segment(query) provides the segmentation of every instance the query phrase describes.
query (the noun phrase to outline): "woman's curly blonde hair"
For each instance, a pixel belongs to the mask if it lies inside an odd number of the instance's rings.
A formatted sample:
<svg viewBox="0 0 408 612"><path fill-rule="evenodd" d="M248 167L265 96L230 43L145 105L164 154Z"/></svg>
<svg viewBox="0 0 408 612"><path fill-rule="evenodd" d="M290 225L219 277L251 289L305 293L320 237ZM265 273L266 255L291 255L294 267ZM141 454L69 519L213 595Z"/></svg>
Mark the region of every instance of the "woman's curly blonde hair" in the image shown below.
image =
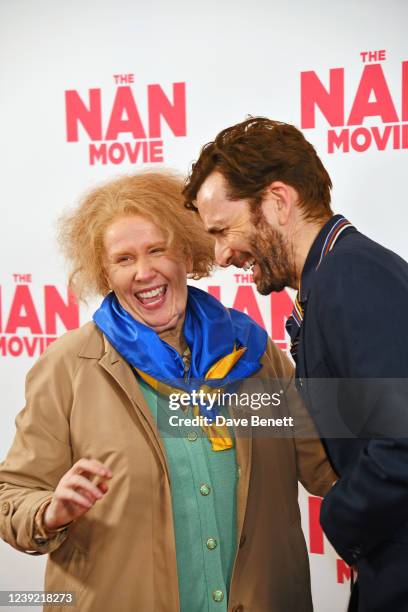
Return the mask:
<svg viewBox="0 0 408 612"><path fill-rule="evenodd" d="M105 230L115 219L125 216L139 215L152 221L162 230L167 239L169 248L175 258L192 261L192 277L196 279L209 275L214 263L214 246L212 238L206 233L197 214L185 208L182 194L183 179L173 172L163 171L146 171L107 182L88 193L74 211L63 216L59 223L59 242L63 252L70 264L69 286L78 298L83 300L88 296L96 294L105 295L110 291L103 264Z"/></svg>

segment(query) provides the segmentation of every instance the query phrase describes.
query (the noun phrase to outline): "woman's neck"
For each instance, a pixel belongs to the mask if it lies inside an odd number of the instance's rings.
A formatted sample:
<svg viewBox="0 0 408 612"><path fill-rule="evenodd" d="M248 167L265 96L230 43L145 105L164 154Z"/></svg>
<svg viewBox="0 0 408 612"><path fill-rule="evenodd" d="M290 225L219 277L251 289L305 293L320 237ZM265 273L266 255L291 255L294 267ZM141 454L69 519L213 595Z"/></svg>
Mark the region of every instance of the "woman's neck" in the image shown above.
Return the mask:
<svg viewBox="0 0 408 612"><path fill-rule="evenodd" d="M184 320L175 325L177 326L159 333L160 338L174 348L181 356L187 347L183 332L183 326Z"/></svg>

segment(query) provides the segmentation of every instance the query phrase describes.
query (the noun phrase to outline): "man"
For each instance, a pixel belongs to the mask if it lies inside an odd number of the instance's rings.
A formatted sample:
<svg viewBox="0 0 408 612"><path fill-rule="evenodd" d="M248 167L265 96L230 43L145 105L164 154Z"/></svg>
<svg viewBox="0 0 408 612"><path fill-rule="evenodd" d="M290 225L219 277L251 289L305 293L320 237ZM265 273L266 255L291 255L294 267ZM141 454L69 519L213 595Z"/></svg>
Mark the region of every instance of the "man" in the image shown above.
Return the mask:
<svg viewBox="0 0 408 612"><path fill-rule="evenodd" d="M358 581L352 593L350 608L362 612L406 612L408 607L408 396L405 383L408 373L408 354L405 317L408 310L408 265L400 257L364 236L341 215L333 215L330 204L331 180L313 147L294 126L264 118L251 118L221 132L214 141L204 146L185 187L186 205L197 209L208 232L214 236L217 262L221 265L251 268L258 291L265 295L288 286L298 290L294 311L287 323L300 390L320 432L333 467L340 477L322 502L321 523L327 536L343 559L358 569Z"/></svg>

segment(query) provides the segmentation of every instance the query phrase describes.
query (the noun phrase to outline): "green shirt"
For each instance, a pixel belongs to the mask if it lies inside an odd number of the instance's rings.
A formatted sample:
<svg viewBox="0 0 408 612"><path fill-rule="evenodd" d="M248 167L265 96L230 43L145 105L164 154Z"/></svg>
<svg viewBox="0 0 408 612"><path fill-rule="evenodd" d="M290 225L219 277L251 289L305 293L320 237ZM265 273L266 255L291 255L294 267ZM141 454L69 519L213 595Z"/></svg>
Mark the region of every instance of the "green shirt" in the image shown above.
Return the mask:
<svg viewBox="0 0 408 612"><path fill-rule="evenodd" d="M236 496L237 470L234 448L216 452L212 450L211 444L200 427L174 428L174 435L169 434L167 425L162 437L166 452L171 482L172 502L177 562L181 612L226 612L232 571L236 552ZM140 384L146 401L157 423L158 410L165 411L166 415L179 414L169 410L167 401L139 378ZM184 417L191 416L190 408L188 414L182 413Z"/></svg>

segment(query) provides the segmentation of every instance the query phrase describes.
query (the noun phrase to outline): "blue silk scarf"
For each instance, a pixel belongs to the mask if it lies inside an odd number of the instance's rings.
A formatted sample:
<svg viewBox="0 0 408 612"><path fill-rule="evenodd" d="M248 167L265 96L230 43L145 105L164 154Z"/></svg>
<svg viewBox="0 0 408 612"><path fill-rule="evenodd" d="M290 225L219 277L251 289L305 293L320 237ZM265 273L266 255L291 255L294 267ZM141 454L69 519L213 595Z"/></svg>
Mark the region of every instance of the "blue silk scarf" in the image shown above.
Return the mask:
<svg viewBox="0 0 408 612"><path fill-rule="evenodd" d="M227 309L213 296L195 287L189 286L183 334L191 353L191 361L189 373L185 376L184 362L178 352L171 346L160 338L154 330L134 319L121 305L113 292L107 295L93 317L94 322L113 346L131 366L167 385L189 392L199 389L204 380L209 386L226 388L255 373L261 368L260 360L266 349L267 333L247 315L234 309ZM206 374L215 363L235 350L245 348L243 354L224 378L220 379L205 380ZM216 407L209 411L206 407L204 415L213 420L218 413Z"/></svg>

